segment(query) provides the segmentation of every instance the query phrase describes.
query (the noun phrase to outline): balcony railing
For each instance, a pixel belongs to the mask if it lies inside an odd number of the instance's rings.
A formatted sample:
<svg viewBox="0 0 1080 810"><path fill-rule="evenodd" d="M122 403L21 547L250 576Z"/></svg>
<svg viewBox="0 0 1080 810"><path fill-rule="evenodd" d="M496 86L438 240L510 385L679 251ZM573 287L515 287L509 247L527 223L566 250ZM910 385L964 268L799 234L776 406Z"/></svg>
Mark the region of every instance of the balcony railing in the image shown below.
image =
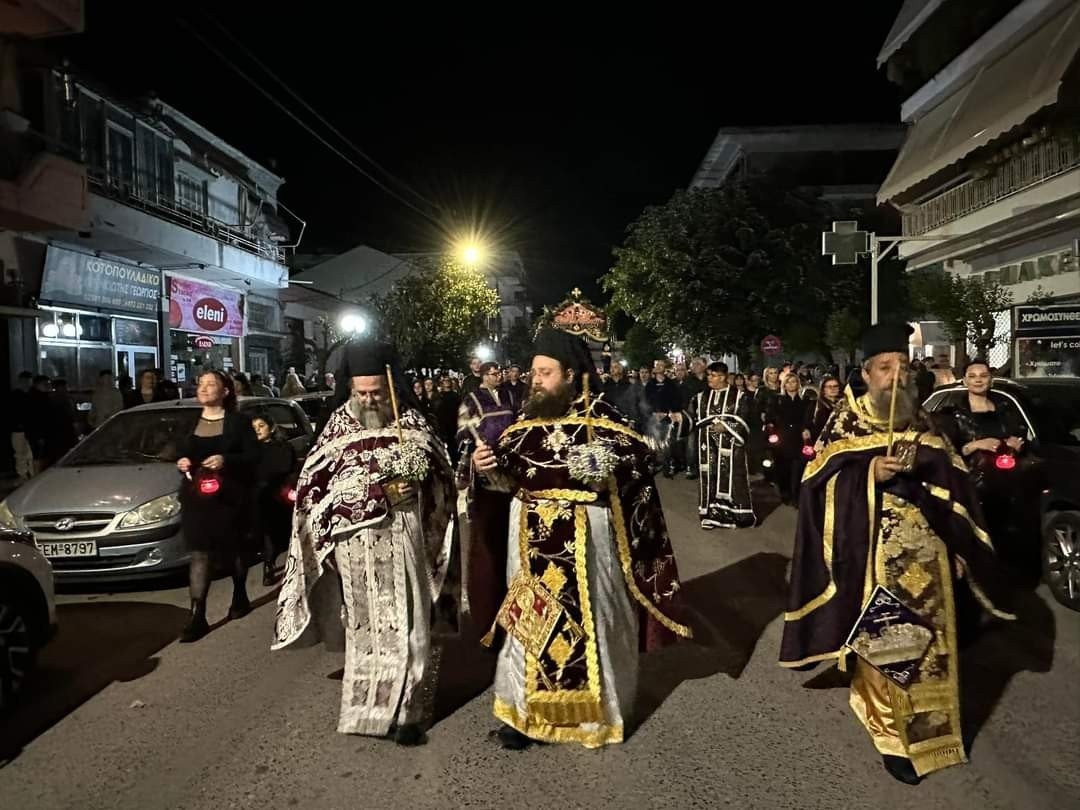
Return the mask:
<svg viewBox="0 0 1080 810"><path fill-rule="evenodd" d="M1004 198L1080 166L1080 135L1055 137L1039 143L1014 156L1009 157L988 176L969 180L902 214L902 233L906 236L922 235L943 225L991 205Z"/></svg>
<svg viewBox="0 0 1080 810"><path fill-rule="evenodd" d="M251 227L229 225L208 215L178 204L172 196L151 191L152 182L140 182L137 187L132 183L119 180L103 171L88 166L88 180L92 188L130 207L136 208L229 245L282 264L287 264L288 254L286 250L272 242L257 239L250 233Z"/></svg>

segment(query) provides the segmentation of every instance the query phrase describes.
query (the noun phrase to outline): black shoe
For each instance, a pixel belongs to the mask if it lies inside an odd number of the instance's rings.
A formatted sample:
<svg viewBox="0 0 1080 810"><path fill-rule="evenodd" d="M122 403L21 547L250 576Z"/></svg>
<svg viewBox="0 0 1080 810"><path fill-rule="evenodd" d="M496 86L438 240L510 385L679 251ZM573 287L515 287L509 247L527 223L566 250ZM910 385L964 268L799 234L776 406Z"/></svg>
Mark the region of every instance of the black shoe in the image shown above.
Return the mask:
<svg viewBox="0 0 1080 810"><path fill-rule="evenodd" d="M688 471L686 474L686 480L698 480L699 476L696 472Z"/></svg>
<svg viewBox="0 0 1080 810"><path fill-rule="evenodd" d="M264 587L270 587L276 583L276 573L274 563L269 562L264 564L263 571L263 578L262 583Z"/></svg>
<svg viewBox="0 0 1080 810"><path fill-rule="evenodd" d="M523 750L530 746L533 742L530 738L508 725L504 725L496 731L495 735L501 747L505 750Z"/></svg>
<svg viewBox="0 0 1080 810"><path fill-rule="evenodd" d="M393 733L392 738L396 744L405 747L413 747L425 744L427 741L426 735L422 728L417 724L407 724L397 728Z"/></svg>
<svg viewBox="0 0 1080 810"><path fill-rule="evenodd" d="M914 786L921 783L922 777L918 776L909 758L890 755L883 755L883 764L888 773L897 780L905 784Z"/></svg>
<svg viewBox="0 0 1080 810"><path fill-rule="evenodd" d="M179 639L180 643L192 643L197 641L204 637L209 631L209 626L205 617L205 604L197 601L193 601L192 606L192 617L188 624L182 631Z"/></svg>
<svg viewBox="0 0 1080 810"><path fill-rule="evenodd" d="M251 605L245 594L241 599L234 596L233 602L230 607L228 615L230 620L237 620L247 615L251 612Z"/></svg>

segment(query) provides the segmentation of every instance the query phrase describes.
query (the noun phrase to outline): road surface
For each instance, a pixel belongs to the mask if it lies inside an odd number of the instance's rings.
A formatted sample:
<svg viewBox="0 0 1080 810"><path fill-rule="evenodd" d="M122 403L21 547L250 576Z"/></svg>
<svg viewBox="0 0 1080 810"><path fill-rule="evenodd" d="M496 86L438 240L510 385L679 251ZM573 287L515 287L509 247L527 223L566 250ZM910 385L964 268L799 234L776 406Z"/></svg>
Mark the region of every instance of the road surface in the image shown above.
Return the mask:
<svg viewBox="0 0 1080 810"><path fill-rule="evenodd" d="M1043 588L1023 594L1018 624L985 632L964 654L966 720L976 731L970 764L935 774L915 789L893 782L847 706L848 693L837 672L790 673L776 664L795 512L769 502L763 526L744 532L703 532L696 526L694 484L661 482L662 496L698 638L644 659L639 728L623 745L597 751L561 746L536 746L524 752L502 752L488 734L496 727L484 678L491 658L463 646L446 651L435 725L424 748L401 749L390 742L336 734L342 655L319 648L269 653L275 595L260 587L251 588L261 606L240 622L222 622L203 642L181 646L174 641L186 620L186 591L175 583L150 592L70 593L61 596L59 636L43 655L40 671L21 708L0 722L0 746L8 763L0 769L0 807L31 810L117 808L417 808L726 807L873 808L924 805L936 808L1066 808L1080 796L1080 615L1059 607ZM211 622L226 614L230 584L222 579L210 591Z"/></svg>

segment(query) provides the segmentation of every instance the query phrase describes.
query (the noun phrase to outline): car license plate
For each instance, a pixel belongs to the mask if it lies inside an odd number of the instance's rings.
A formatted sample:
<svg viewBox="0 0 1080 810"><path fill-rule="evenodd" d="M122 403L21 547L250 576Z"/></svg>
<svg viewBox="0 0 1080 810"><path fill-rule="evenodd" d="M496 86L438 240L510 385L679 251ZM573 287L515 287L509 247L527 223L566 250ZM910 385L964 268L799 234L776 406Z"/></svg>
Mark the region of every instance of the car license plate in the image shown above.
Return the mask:
<svg viewBox="0 0 1080 810"><path fill-rule="evenodd" d="M90 540L75 540L59 542L39 542L39 548L44 556L52 558L81 557L96 557L98 553L96 541Z"/></svg>

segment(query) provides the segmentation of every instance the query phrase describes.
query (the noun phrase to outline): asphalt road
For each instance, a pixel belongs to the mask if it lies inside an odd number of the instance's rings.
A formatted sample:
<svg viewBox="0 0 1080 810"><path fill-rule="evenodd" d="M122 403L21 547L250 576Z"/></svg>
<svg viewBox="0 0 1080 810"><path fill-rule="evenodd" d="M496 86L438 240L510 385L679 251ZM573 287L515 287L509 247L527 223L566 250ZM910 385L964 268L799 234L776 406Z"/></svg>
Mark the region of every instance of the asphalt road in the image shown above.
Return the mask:
<svg viewBox="0 0 1080 810"><path fill-rule="evenodd" d="M970 764L937 773L915 789L893 782L847 706L847 689L836 671L793 673L775 665L795 514L789 507L773 508L761 528L740 533L701 532L696 525L692 484L664 482L661 487L687 596L693 609L697 639L644 658L638 729L625 744L598 751L562 746L536 746L524 752L502 752L488 735L495 727L487 683L490 659L468 646L446 650L435 724L423 748L401 749L390 742L336 734L342 655L319 648L269 653L274 594L252 587L262 606L240 622L223 622L201 643L181 646L174 642L185 621L186 591L174 583L150 592L70 593L60 596L60 635L44 653L40 670L20 709L0 721L0 806L6 810L66 808L291 808L617 807L872 808L925 805L937 808L1074 808L1080 793L1080 615L1058 606L1043 588L1024 593L1018 623L988 630L966 650L963 661L965 716L975 735ZM226 615L230 584L219 580L211 591L210 621Z"/></svg>

